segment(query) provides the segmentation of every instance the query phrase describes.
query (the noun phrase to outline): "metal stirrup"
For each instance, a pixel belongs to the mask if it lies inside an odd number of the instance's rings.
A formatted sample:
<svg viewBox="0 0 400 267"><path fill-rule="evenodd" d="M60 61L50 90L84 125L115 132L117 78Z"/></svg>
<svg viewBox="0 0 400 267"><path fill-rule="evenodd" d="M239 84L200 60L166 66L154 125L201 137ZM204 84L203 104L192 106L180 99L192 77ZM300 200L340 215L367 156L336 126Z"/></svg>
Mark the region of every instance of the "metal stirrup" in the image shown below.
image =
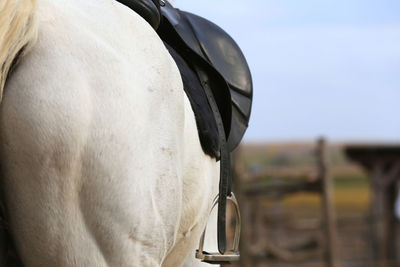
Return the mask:
<svg viewBox="0 0 400 267"><path fill-rule="evenodd" d="M239 246L241 226L241 219L239 207L237 200L233 193L227 197L227 201L231 201L235 209L236 219L235 231L232 249L227 251L223 254L216 252L210 253L204 251L204 244L207 225L200 239L199 247L196 251L196 257L202 261L211 264L217 264L228 263L233 261L237 261L240 259ZM210 213L210 215L212 211L218 203L219 199L219 194L214 200Z"/></svg>

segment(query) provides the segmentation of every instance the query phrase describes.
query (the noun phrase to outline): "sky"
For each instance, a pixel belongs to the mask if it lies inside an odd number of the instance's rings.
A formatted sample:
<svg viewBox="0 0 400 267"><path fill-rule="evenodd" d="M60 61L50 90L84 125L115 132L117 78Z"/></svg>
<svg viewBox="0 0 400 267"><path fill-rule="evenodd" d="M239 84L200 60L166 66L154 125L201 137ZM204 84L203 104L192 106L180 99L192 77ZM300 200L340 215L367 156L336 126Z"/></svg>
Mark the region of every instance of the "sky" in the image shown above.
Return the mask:
<svg viewBox="0 0 400 267"><path fill-rule="evenodd" d="M244 141L280 141L311 140L323 135L332 141L343 142L347 141L368 142L400 142L400 0L254 0L248 1L240 0L204 0L200 1L176 0L175 7L200 15L214 22L230 34L238 43L247 59L252 73L254 86L254 100L250 124Z"/></svg>

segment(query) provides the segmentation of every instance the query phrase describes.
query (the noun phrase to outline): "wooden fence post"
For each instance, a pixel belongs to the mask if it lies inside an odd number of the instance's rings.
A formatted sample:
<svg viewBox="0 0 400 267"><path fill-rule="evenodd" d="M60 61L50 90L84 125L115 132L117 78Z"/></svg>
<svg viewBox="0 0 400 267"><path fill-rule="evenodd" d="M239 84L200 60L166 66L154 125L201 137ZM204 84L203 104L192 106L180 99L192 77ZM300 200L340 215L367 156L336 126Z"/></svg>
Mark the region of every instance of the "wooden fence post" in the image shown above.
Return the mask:
<svg viewBox="0 0 400 267"><path fill-rule="evenodd" d="M320 178L322 183L322 210L325 233L327 240L327 251L326 255L328 264L329 267L340 267L339 258L337 232L336 223L336 219L334 207L334 192L333 183L328 167L327 151L326 147L326 143L325 139L321 138L318 140L317 151L317 165L319 173Z"/></svg>

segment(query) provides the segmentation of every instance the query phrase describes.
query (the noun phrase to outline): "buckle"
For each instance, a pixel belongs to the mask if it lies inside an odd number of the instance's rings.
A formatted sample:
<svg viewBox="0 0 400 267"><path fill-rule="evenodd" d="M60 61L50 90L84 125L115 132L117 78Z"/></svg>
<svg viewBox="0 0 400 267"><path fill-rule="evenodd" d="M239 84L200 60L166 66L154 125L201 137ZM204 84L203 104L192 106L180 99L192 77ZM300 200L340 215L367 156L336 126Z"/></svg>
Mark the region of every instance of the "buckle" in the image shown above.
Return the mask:
<svg viewBox="0 0 400 267"><path fill-rule="evenodd" d="M227 201L229 201L233 204L236 216L236 221L234 238L231 250L227 250L224 254L217 252L212 252L212 253L204 251L204 243L207 226L206 226L202 235L200 239L199 247L196 251L196 258L204 262L211 264L226 264L235 261L239 261L240 257L239 246L241 226L241 219L239 207L237 200L234 194L232 192L231 195L227 197ZM218 203L219 199L219 196L216 196L213 203L210 213L215 207Z"/></svg>

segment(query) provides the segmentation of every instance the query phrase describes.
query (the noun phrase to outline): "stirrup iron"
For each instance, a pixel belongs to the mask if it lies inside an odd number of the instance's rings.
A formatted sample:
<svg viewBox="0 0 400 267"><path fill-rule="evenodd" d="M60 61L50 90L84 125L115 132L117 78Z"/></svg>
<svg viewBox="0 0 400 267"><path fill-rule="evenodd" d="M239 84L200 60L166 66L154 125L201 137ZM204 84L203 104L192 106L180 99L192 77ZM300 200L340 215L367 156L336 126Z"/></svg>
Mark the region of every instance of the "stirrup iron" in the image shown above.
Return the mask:
<svg viewBox="0 0 400 267"><path fill-rule="evenodd" d="M235 211L236 217L236 221L234 238L233 242L232 249L227 251L223 254L218 252L214 252L210 253L203 250L205 237L207 225L200 239L199 247L196 251L196 258L204 262L211 264L226 264L235 261L239 261L240 257L239 246L241 226L241 219L239 207L237 200L234 194L232 192L231 195L227 197L227 201L229 201L233 204ZM219 199L218 195L214 200L210 213L215 207L218 203Z"/></svg>

